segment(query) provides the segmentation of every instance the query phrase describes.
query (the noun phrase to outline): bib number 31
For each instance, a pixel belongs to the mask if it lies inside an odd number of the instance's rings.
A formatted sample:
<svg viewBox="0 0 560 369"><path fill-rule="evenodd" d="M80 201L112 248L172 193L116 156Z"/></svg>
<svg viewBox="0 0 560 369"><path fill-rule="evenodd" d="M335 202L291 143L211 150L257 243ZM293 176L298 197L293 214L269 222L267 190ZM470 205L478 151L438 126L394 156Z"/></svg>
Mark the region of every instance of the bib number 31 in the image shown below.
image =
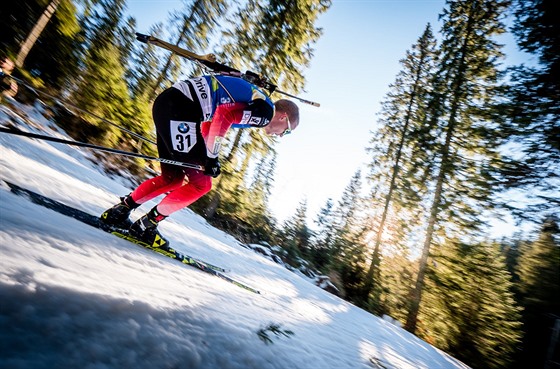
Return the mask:
<svg viewBox="0 0 560 369"><path fill-rule="evenodd" d="M196 122L175 121L171 120L170 123L170 129L172 144L175 151L182 152L189 152L196 143Z"/></svg>

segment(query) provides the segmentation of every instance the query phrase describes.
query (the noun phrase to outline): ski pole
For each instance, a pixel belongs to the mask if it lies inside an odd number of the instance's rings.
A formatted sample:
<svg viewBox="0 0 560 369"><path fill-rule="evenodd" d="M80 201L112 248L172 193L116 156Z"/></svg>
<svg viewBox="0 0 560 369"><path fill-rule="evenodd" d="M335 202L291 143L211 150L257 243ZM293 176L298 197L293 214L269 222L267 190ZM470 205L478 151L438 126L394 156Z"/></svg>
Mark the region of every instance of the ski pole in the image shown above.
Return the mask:
<svg viewBox="0 0 560 369"><path fill-rule="evenodd" d="M10 76L15 80L29 89L37 93L48 97L54 100L63 106L67 109L66 105L70 106L75 109L81 112L85 113L113 126L120 130L129 134L134 137L151 144L156 144L156 142L134 132L118 125L118 124L86 110L82 109L71 103L67 101L63 101L56 97L43 91L38 90L28 84L22 80L18 78Z"/></svg>
<svg viewBox="0 0 560 369"><path fill-rule="evenodd" d="M50 136L26 132L0 127L0 132L33 138L65 144L73 146L84 147L100 151L103 151L116 154L133 157L154 161L158 161L162 163L179 166L186 168L194 169L203 171L204 167L200 165L188 163L167 159L154 157L146 155L115 149L105 147L77 141L62 139Z"/></svg>

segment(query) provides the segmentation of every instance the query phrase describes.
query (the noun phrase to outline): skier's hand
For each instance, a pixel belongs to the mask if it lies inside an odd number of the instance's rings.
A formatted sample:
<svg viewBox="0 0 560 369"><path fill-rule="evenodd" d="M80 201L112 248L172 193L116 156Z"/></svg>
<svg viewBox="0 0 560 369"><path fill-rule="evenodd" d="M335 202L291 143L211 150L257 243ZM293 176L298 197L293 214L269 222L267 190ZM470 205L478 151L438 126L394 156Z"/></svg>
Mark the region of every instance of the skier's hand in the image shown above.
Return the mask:
<svg viewBox="0 0 560 369"><path fill-rule="evenodd" d="M215 158L207 158L205 163L205 167L204 174L207 175L211 176L214 178L218 177L221 172L220 167L220 165L217 157Z"/></svg>

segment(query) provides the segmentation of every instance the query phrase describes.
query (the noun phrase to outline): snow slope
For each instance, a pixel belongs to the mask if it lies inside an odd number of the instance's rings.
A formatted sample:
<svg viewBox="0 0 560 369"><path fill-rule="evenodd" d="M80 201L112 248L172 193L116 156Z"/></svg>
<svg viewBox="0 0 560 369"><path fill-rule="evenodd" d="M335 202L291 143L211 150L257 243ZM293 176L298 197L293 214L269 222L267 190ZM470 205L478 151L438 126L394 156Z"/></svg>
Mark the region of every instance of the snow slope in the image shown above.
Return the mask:
<svg viewBox="0 0 560 369"><path fill-rule="evenodd" d="M468 368L463 364L405 331L326 292L309 281L245 247L232 237L208 225L204 219L186 209L175 214L159 227L177 250L228 269L228 275L261 291L259 295L111 235L12 194L5 182L10 182L92 214L99 214L131 190L121 178L110 178L88 159L89 153L72 147L0 133L0 368L256 368L342 368L429 369ZM18 106L27 114L26 122L18 119L13 111L0 105L0 124L4 126L10 121L27 130L65 137L61 131L39 114L40 104L34 107ZM150 202L132 215L137 218L157 202ZM277 324L282 334L276 334L266 328ZM258 331L270 337L271 343L259 338Z"/></svg>

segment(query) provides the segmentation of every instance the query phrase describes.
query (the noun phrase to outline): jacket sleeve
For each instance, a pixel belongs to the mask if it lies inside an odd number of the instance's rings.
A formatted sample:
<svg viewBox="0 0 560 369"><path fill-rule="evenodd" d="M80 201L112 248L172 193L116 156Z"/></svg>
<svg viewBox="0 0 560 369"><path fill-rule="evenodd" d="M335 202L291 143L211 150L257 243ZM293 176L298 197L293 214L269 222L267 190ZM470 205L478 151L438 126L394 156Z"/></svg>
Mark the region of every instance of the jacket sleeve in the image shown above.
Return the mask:
<svg viewBox="0 0 560 369"><path fill-rule="evenodd" d="M201 124L201 132L206 144L207 154L208 158L215 158L218 156L221 146L222 141L231 125L242 120L243 112L247 105L246 103L230 103L219 105L216 109L212 118L211 121L206 121Z"/></svg>

